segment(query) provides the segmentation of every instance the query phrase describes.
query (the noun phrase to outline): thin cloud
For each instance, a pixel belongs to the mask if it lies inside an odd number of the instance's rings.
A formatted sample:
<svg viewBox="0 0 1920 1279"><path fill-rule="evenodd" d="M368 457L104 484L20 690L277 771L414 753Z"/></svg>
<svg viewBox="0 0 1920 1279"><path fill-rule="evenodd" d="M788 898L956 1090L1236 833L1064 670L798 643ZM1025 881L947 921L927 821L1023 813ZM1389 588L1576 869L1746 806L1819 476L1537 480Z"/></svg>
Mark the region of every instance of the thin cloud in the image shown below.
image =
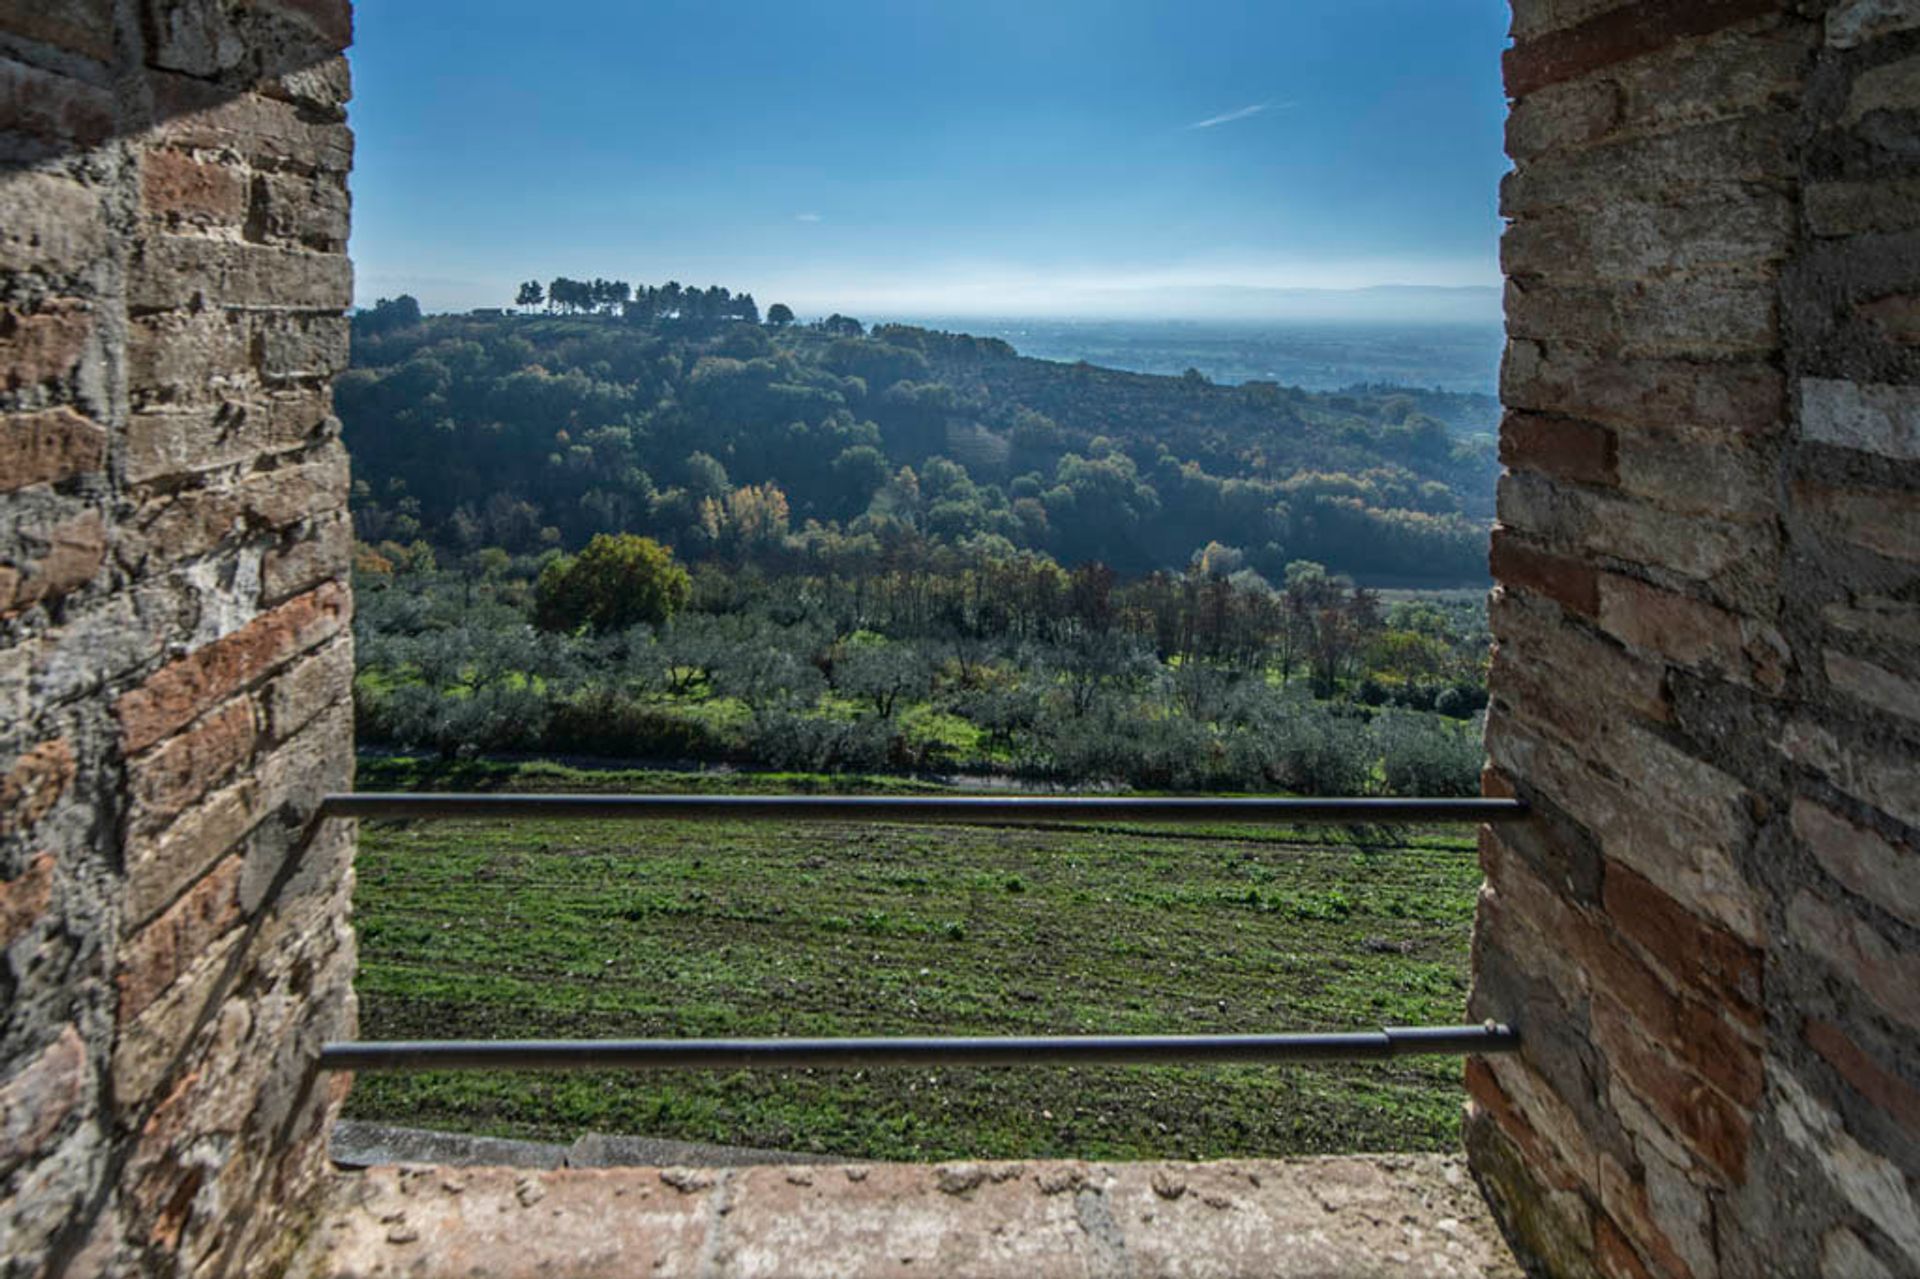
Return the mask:
<svg viewBox="0 0 1920 1279"><path fill-rule="evenodd" d="M816 212L802 212L794 215L794 220L798 222L807 223L818 223L823 220L822 215Z"/></svg>
<svg viewBox="0 0 1920 1279"><path fill-rule="evenodd" d="M1249 118L1271 110L1284 109L1293 104L1269 101L1246 106L1195 122L1186 127L1190 130L1210 129L1225 124Z"/></svg>

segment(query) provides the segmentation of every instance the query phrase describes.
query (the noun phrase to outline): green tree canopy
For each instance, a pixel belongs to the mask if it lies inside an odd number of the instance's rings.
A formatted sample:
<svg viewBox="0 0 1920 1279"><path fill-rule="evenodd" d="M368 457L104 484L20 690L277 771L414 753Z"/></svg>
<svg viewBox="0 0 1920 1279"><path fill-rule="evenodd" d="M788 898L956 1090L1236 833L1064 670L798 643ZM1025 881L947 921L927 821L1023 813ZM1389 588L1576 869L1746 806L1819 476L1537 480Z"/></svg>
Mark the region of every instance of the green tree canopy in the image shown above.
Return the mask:
<svg viewBox="0 0 1920 1279"><path fill-rule="evenodd" d="M542 572L536 585L536 622L543 630L572 632L584 626L600 632L620 630L636 624L662 625L685 605L691 593L690 575L674 561L671 550L646 537L630 534L599 534L578 556L558 558Z"/></svg>

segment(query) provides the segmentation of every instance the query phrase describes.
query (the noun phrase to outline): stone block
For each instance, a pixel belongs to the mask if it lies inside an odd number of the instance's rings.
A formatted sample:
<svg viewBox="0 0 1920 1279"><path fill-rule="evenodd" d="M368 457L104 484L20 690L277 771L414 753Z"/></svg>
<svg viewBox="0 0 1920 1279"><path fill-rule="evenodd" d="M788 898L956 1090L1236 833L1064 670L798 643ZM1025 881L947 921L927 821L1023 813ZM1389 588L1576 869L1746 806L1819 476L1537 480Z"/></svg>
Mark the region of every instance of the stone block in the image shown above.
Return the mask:
<svg viewBox="0 0 1920 1279"><path fill-rule="evenodd" d="M1502 400L1510 407L1574 415L1609 425L1719 428L1760 438L1779 432L1785 418L1785 379L1777 370L1759 361L1701 362L1683 360L1624 358L1617 352L1588 352L1565 346L1548 346L1522 339L1509 341L1501 377Z"/></svg>
<svg viewBox="0 0 1920 1279"><path fill-rule="evenodd" d="M1920 955L1895 945L1865 920L1805 889L1795 894L1787 912L1789 931L1794 940L1825 962L1851 989L1859 991L1886 1015L1909 1029L1920 1029Z"/></svg>
<svg viewBox="0 0 1920 1279"><path fill-rule="evenodd" d="M1857 315L1869 324L1876 337L1900 346L1920 347L1920 293L1907 292L1887 295L1862 302L1855 308Z"/></svg>
<svg viewBox="0 0 1920 1279"><path fill-rule="evenodd" d="M277 240L324 252L344 253L350 228L350 202L343 175L325 170L309 174L262 174L256 178L253 193L255 210L265 234Z"/></svg>
<svg viewBox="0 0 1920 1279"><path fill-rule="evenodd" d="M1715 432L1650 428L1620 434L1617 461L1618 487L1628 495L1645 498L1665 511L1745 522L1771 521L1778 510L1777 465L1771 443Z"/></svg>
<svg viewBox="0 0 1920 1279"><path fill-rule="evenodd" d="M85 1043L72 1024L62 1026L52 1041L32 1056L17 1074L0 1086L0 1176L6 1176L24 1162L40 1154L93 1090Z"/></svg>
<svg viewBox="0 0 1920 1279"><path fill-rule="evenodd" d="M1830 237L1898 233L1920 227L1920 214L1915 208L1920 199L1920 179L1877 178L1866 180L1833 179L1808 183L1804 198L1807 222L1816 235Z"/></svg>
<svg viewBox="0 0 1920 1279"><path fill-rule="evenodd" d="M1835 880L1850 891L1920 929L1920 858L1816 802L1803 797L1794 799L1790 815L1794 833Z"/></svg>
<svg viewBox="0 0 1920 1279"><path fill-rule="evenodd" d="M29 310L0 306L0 389L16 391L67 378L84 357L94 332L93 315L83 304L69 300L42 304ZM0 467L0 476L8 472Z"/></svg>
<svg viewBox="0 0 1920 1279"><path fill-rule="evenodd" d="M154 235L141 242L129 267L128 304L137 311L184 309L198 306L331 311L343 311L352 303L352 268L345 254L317 253L177 235Z"/></svg>
<svg viewBox="0 0 1920 1279"><path fill-rule="evenodd" d="M0 271L34 273L60 281L82 275L107 253L107 234L99 190L56 172L16 170L0 175L0 200L8 214L0 224ZM0 118L7 117L7 69L13 65L0 60Z"/></svg>
<svg viewBox="0 0 1920 1279"><path fill-rule="evenodd" d="M201 1016L212 1011L227 982L229 963L245 932L236 929L210 942L206 951L191 969L138 1017L120 1027L112 1055L111 1072L113 1094L118 1105L131 1111L158 1099L154 1092L167 1081L169 1067L184 1053L201 1027Z"/></svg>
<svg viewBox="0 0 1920 1279"><path fill-rule="evenodd" d="M1564 731L1573 731L1599 714L1619 707L1658 723L1671 717L1664 664L1642 658L1574 623L1553 607L1502 590L1495 592L1488 615L1497 646L1493 667L1495 684L1519 680L1525 690L1515 701L1545 708L1551 721L1553 708L1564 707L1570 720L1556 723Z"/></svg>
<svg viewBox="0 0 1920 1279"><path fill-rule="evenodd" d="M1599 587L1599 623L1602 629L1629 645L1681 666L1717 673L1744 685L1777 693L1785 683L1781 654L1784 644L1767 624L1744 618L1709 603L1632 578L1610 573L1601 576Z"/></svg>
<svg viewBox="0 0 1920 1279"><path fill-rule="evenodd" d="M276 318L260 327L260 365L262 376L272 382L313 381L331 377L347 367L349 334L348 322L344 317L324 315Z"/></svg>
<svg viewBox="0 0 1920 1279"><path fill-rule="evenodd" d="M0 414L0 493L35 484L61 484L81 475L99 471L105 462L106 433L103 427L68 408L62 407L37 412Z"/></svg>
<svg viewBox="0 0 1920 1279"><path fill-rule="evenodd" d="M346 577L348 573L353 542L351 518L343 508L331 514L323 514L301 526L297 536L267 552L262 562L261 602L269 606L289 596L311 589L324 581Z"/></svg>
<svg viewBox="0 0 1920 1279"><path fill-rule="evenodd" d="M1793 505L1817 531L1905 563L1920 563L1920 492L1864 485L1844 486L1801 481L1792 487Z"/></svg>
<svg viewBox="0 0 1920 1279"><path fill-rule="evenodd" d="M1543 210L1513 221L1501 240L1501 261L1506 273L1577 282L1650 281L1675 272L1703 272L1729 268L1763 270L1785 259L1797 233L1796 208L1784 195L1715 191L1687 203L1622 200L1593 207Z"/></svg>
<svg viewBox="0 0 1920 1279"><path fill-rule="evenodd" d="M324 709L350 699L354 672L352 642L344 636L325 645L268 684L265 693L268 732L275 742L284 742L308 724Z"/></svg>
<svg viewBox="0 0 1920 1279"><path fill-rule="evenodd" d="M1609 80L1589 79L1549 87L1511 104L1506 125L1506 151L1514 159L1524 161L1549 152L1580 147L1606 137L1620 124L1623 104L1618 86Z"/></svg>
<svg viewBox="0 0 1920 1279"><path fill-rule="evenodd" d="M1775 1110L1786 1141L1806 1153L1814 1167L1841 1197L1885 1235L1904 1256L1907 1268L1920 1267L1920 1208L1899 1166L1863 1147L1846 1129L1839 1116L1812 1097L1798 1081L1783 1072L1776 1082L1778 1101Z"/></svg>
<svg viewBox="0 0 1920 1279"><path fill-rule="evenodd" d="M128 481L136 484L234 466L262 455L296 450L332 435L337 430L324 390L307 388L286 393L247 392L212 403L182 407L158 407L131 414L126 434L125 471Z"/></svg>
<svg viewBox="0 0 1920 1279"><path fill-rule="evenodd" d="M1911 0L1839 0L1827 10L1825 17L1825 36L1829 46L1841 49L1855 48L1886 35L1920 27L1920 7Z"/></svg>
<svg viewBox="0 0 1920 1279"><path fill-rule="evenodd" d="M1836 689L1859 702L1865 707L1920 722L1920 684L1872 662L1835 649L1826 649L1823 654L1824 669L1830 683Z"/></svg>
<svg viewBox="0 0 1920 1279"><path fill-rule="evenodd" d="M1628 357L1711 359L1757 358L1773 351L1779 339L1777 284L1763 276L1727 271L1645 279L1579 283L1548 282L1538 277L1508 278L1505 302L1509 337L1549 343L1566 342L1604 348Z"/></svg>
<svg viewBox="0 0 1920 1279"><path fill-rule="evenodd" d="M1774 745L1787 758L1816 772L1841 790L1920 830L1920 776L1912 769L1911 760L1898 757L1898 753L1877 750L1864 741L1843 741L1830 729L1808 718L1790 721L1780 729Z"/></svg>
<svg viewBox="0 0 1920 1279"><path fill-rule="evenodd" d="M115 712L121 724L123 748L129 752L142 750L195 719L206 710L273 671L299 653L338 633L345 623L350 605L345 587L338 583L329 583L264 614L240 630L166 665L116 701Z"/></svg>
<svg viewBox="0 0 1920 1279"><path fill-rule="evenodd" d="M240 924L239 886L243 861L233 856L221 862L159 916L121 944L114 981L119 993L118 1017L124 1022L138 1017L182 975L190 969L206 947Z"/></svg>
<svg viewBox="0 0 1920 1279"><path fill-rule="evenodd" d="M1846 125L1858 125L1867 116L1877 112L1903 112L1920 110L1920 53L1905 56L1862 69L1853 79L1842 120Z"/></svg>
<svg viewBox="0 0 1920 1279"><path fill-rule="evenodd" d="M258 738L255 707L248 698L235 698L182 733L172 737L129 764L128 781L132 799L131 820L137 828L152 829L198 801L251 758Z"/></svg>
<svg viewBox="0 0 1920 1279"><path fill-rule="evenodd" d="M1711 40L1681 42L1613 69L1609 77L1619 86L1624 124L1635 129L1662 130L1699 125L1767 113L1801 96L1820 41L1814 24L1788 21L1759 23L1720 32Z"/></svg>
<svg viewBox="0 0 1920 1279"><path fill-rule="evenodd" d="M333 119L317 120L310 108L259 92L234 97L221 94L217 88L191 76L158 74L149 78L161 122L153 132L153 142L185 148L229 152L253 165L276 170L346 172L352 160L352 137L347 127Z"/></svg>
<svg viewBox="0 0 1920 1279"><path fill-rule="evenodd" d="M184 889L240 844L272 805L253 777L242 777L182 812L173 822L156 830L130 832L127 845L126 922L130 928L142 924L166 907Z"/></svg>
<svg viewBox="0 0 1920 1279"><path fill-rule="evenodd" d="M1522 218L1554 208L1573 207L1596 208L1625 201L1682 204L1718 195L1737 196L1747 184L1777 181L1796 173L1797 113L1779 111L1654 134L1627 137L1574 151L1552 152L1524 163L1502 181L1500 213L1509 218Z"/></svg>
<svg viewBox="0 0 1920 1279"><path fill-rule="evenodd" d="M1803 439L1907 461L1920 460L1920 387L1862 384L1847 380L1804 378L1798 384L1798 409L1797 432ZM1920 203L1920 190L1916 190L1915 200Z"/></svg>

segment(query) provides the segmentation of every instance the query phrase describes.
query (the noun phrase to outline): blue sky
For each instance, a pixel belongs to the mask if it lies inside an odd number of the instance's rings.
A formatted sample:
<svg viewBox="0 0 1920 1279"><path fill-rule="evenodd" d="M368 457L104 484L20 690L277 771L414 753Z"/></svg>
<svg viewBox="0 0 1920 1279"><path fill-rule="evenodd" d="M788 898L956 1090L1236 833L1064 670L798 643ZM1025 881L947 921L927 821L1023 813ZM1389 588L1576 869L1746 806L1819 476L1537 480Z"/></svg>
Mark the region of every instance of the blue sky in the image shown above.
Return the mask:
<svg viewBox="0 0 1920 1279"><path fill-rule="evenodd" d="M982 315L1206 312L1216 290L1495 284L1506 6L1498 0L643 0L364 0L356 6L354 238L361 301L411 291L431 310L506 303L515 280L559 274L725 285L811 313Z"/></svg>

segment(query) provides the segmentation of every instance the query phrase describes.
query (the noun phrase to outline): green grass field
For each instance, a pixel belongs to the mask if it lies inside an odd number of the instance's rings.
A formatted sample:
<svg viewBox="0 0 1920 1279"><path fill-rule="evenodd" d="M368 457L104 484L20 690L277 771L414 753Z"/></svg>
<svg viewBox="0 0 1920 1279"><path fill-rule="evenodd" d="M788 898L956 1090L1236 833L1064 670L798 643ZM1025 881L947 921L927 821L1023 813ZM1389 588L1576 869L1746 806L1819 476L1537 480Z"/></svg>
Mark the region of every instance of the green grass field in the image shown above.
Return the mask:
<svg viewBox="0 0 1920 1279"><path fill-rule="evenodd" d="M1462 1020L1477 864L1468 832L1126 827L1023 829L912 826L561 822L362 823L357 898L363 1038L1238 1032L1353 1028ZM355 1117L494 1134L566 1139L592 1129L870 1158L1211 1156L1453 1148L1463 1095L1457 1058L1330 1066L623 1074L469 1073L361 1076L347 1108ZM450 772L406 764L363 765L359 788L742 789L741 781L474 765ZM745 789L808 788L808 778L760 778Z"/></svg>

